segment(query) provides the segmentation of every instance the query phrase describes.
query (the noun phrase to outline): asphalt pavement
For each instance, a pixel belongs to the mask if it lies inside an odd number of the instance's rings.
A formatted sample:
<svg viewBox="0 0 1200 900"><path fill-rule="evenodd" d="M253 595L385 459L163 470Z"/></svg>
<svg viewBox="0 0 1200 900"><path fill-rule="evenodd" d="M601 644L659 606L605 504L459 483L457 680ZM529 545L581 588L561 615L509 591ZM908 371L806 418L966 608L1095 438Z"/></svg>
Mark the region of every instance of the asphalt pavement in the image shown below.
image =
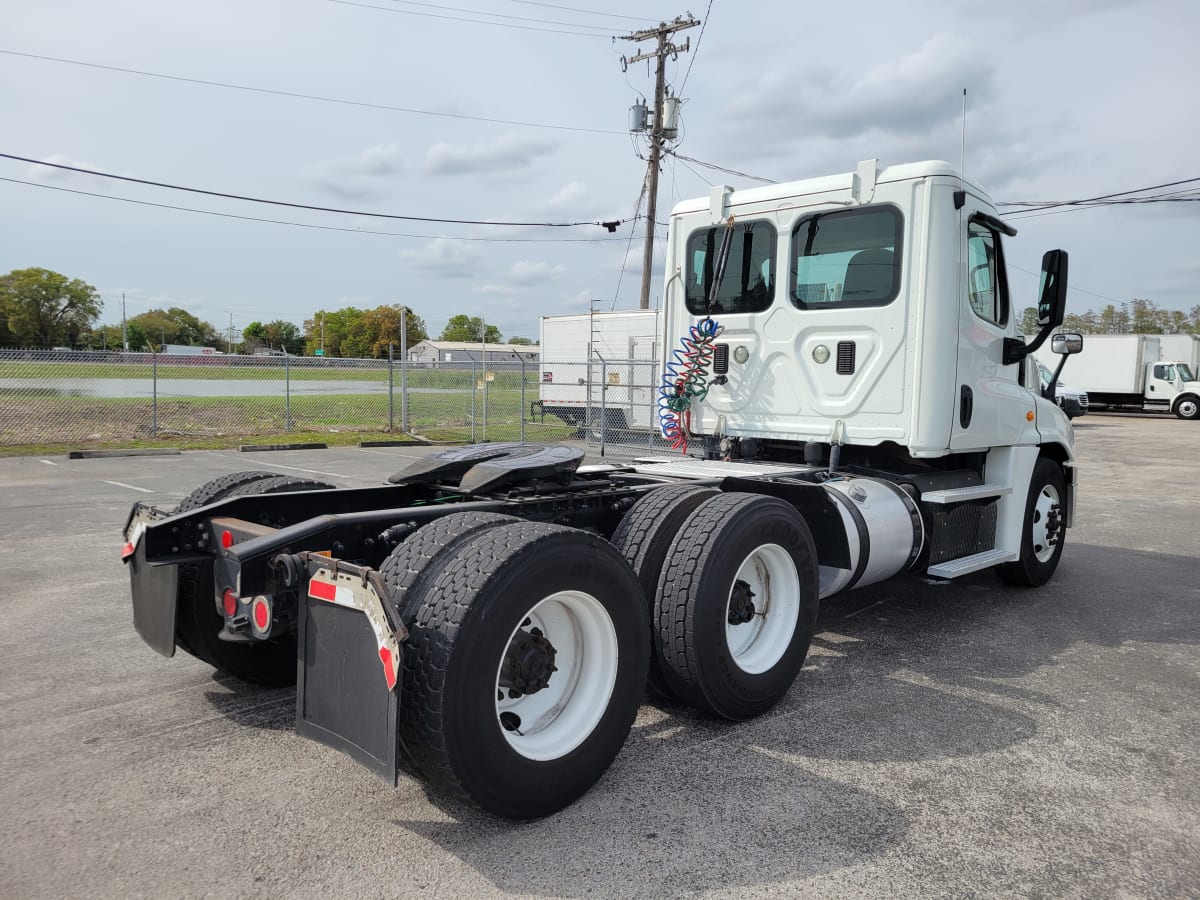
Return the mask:
<svg viewBox="0 0 1200 900"><path fill-rule="evenodd" d="M1194 897L1200 894L1200 491L1192 468L1200 427L1168 417L1090 415L1076 422L1081 481L1078 517L1056 577L1041 590L1010 589L987 572L949 583L908 576L826 602L806 670L781 704L759 720L738 724L715 721L678 706L646 702L623 752L598 785L573 807L540 822L514 825L446 802L410 779L393 789L341 754L294 735L294 691L247 688L183 654L166 660L145 647L132 629L126 573L118 559L121 526L133 500L173 504L200 482L227 472L258 467L355 485L381 481L424 448L340 449L254 454L212 450L165 457L68 460L63 457L0 459L0 693L0 897L614 896L1112 896Z"/></svg>

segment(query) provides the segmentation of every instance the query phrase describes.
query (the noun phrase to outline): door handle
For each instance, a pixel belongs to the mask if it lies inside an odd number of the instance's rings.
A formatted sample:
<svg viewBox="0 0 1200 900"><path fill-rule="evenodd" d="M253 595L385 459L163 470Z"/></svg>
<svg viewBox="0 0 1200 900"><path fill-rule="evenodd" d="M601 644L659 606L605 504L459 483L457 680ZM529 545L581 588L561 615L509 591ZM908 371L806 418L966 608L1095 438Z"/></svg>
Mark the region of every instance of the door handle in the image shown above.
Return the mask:
<svg viewBox="0 0 1200 900"><path fill-rule="evenodd" d="M973 392L970 386L966 385L962 385L960 391L960 424L963 429L968 428L971 422L973 411Z"/></svg>

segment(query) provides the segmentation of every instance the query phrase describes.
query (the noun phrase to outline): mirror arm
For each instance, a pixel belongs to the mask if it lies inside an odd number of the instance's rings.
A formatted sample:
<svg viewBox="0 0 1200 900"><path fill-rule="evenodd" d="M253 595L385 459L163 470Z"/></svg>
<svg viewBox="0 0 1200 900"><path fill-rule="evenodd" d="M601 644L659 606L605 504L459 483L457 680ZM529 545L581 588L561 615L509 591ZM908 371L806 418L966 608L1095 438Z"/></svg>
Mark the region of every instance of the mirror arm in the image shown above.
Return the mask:
<svg viewBox="0 0 1200 900"><path fill-rule="evenodd" d="M1005 337L1003 344L1003 365L1009 365L1017 363L1041 347L1054 329L1059 326L1051 324L1042 328L1030 344L1025 344L1024 340L1019 338Z"/></svg>
<svg viewBox="0 0 1200 900"><path fill-rule="evenodd" d="M1046 386L1043 390L1043 396L1052 401L1056 401L1056 390L1059 378L1062 371L1068 358L1068 354L1063 354L1051 378Z"/></svg>

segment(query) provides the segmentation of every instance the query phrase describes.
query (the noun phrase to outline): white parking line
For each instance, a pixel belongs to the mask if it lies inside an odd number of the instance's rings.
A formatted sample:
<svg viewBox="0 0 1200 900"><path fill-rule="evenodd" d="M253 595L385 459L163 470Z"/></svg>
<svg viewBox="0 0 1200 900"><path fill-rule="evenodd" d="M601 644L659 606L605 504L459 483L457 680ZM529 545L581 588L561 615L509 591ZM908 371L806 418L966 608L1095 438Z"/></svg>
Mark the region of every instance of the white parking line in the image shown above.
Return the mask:
<svg viewBox="0 0 1200 900"><path fill-rule="evenodd" d="M154 493L154 490L141 487L117 481L103 480L103 483L140 492L149 493Z"/></svg>
<svg viewBox="0 0 1200 900"><path fill-rule="evenodd" d="M50 460L43 459L39 462L49 465L58 467L57 463Z"/></svg>

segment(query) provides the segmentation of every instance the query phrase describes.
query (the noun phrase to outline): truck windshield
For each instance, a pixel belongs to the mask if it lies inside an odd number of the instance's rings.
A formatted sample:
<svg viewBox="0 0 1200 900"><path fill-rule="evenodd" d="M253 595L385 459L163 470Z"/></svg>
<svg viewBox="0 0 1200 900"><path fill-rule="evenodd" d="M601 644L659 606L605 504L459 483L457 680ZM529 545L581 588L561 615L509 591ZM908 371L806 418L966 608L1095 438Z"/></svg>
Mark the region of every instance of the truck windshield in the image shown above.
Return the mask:
<svg viewBox="0 0 1200 900"><path fill-rule="evenodd" d="M1187 364L1179 363L1177 366L1178 372L1180 379L1186 382L1197 381L1196 376Z"/></svg>
<svg viewBox="0 0 1200 900"><path fill-rule="evenodd" d="M751 313L764 311L771 306L775 283L777 232L769 222L748 220L735 222L723 277L712 308L708 310L708 299L716 273L718 258L727 225L697 230L690 234L687 241L684 273L687 309L694 315L725 313Z"/></svg>
<svg viewBox="0 0 1200 900"><path fill-rule="evenodd" d="M822 308L880 306L890 303L898 294L900 286L902 218L899 210L891 206L876 206L813 215L801 220L793 233L792 270L792 302L802 308Z"/></svg>

